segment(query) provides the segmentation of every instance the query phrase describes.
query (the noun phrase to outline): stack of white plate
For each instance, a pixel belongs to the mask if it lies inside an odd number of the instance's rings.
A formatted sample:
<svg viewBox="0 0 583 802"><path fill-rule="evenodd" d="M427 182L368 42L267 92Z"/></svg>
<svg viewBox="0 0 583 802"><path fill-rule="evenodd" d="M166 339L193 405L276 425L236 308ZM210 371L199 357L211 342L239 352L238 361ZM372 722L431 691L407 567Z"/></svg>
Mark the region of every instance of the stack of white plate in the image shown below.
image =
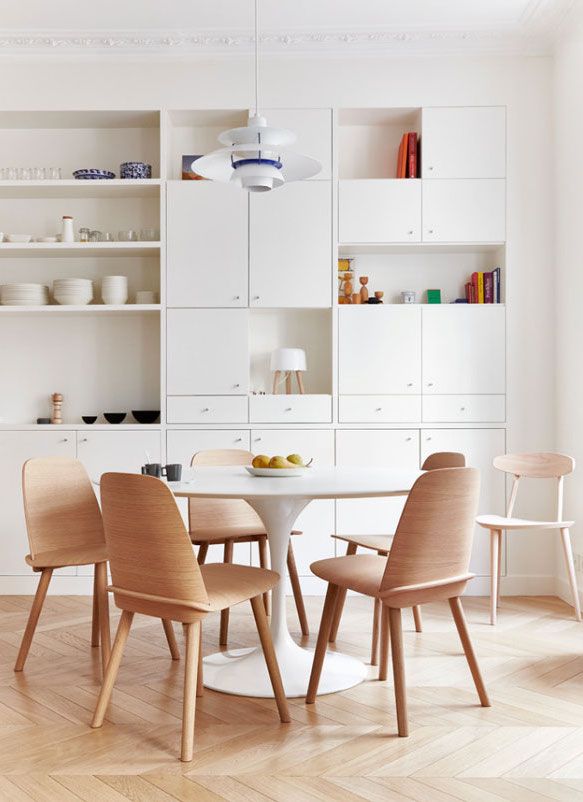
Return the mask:
<svg viewBox="0 0 583 802"><path fill-rule="evenodd" d="M36 306L48 304L49 298L48 287L41 284L33 283L14 283L2 285L0 292L0 300L2 305L17 306Z"/></svg>
<svg viewBox="0 0 583 802"><path fill-rule="evenodd" d="M117 305L126 304L128 297L128 281L126 276L107 276L103 278L101 290L102 299L105 304Z"/></svg>
<svg viewBox="0 0 583 802"><path fill-rule="evenodd" d="M53 286L53 295L55 300L62 305L85 305L90 303L93 298L93 284L91 280L78 278L54 279Z"/></svg>

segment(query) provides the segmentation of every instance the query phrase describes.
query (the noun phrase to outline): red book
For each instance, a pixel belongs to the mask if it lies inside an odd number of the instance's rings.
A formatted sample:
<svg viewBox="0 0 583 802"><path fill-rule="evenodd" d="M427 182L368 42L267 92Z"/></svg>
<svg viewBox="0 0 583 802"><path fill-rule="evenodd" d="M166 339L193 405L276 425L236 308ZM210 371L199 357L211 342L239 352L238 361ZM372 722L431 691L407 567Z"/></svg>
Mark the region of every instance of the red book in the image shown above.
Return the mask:
<svg viewBox="0 0 583 802"><path fill-rule="evenodd" d="M408 137L408 144L407 175L410 178L417 178L417 132L409 132Z"/></svg>
<svg viewBox="0 0 583 802"><path fill-rule="evenodd" d="M471 278L472 285L474 298L473 303L479 303L478 280L478 273L473 271Z"/></svg>
<svg viewBox="0 0 583 802"><path fill-rule="evenodd" d="M471 282L467 282L465 285L465 296L466 300L468 303L472 303L472 286Z"/></svg>
<svg viewBox="0 0 583 802"><path fill-rule="evenodd" d="M484 303L490 304L494 302L494 297L493 274L490 272L484 272Z"/></svg>
<svg viewBox="0 0 583 802"><path fill-rule="evenodd" d="M408 145L408 134L403 134L399 150L398 161L397 178L405 178L406 176L407 165Z"/></svg>

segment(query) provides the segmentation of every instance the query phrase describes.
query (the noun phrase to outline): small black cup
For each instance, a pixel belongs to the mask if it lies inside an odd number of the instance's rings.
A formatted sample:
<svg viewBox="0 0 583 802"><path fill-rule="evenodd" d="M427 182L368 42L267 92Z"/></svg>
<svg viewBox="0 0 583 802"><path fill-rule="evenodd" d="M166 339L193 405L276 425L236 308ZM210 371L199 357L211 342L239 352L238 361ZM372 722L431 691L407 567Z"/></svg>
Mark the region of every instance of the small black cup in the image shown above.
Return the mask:
<svg viewBox="0 0 583 802"><path fill-rule="evenodd" d="M162 468L161 464L157 463L153 463L149 464L143 465L141 470L142 474L156 477L160 478L162 475Z"/></svg>
<svg viewBox="0 0 583 802"><path fill-rule="evenodd" d="M182 473L182 464L168 464L162 468L162 475L166 477L169 482L180 482Z"/></svg>

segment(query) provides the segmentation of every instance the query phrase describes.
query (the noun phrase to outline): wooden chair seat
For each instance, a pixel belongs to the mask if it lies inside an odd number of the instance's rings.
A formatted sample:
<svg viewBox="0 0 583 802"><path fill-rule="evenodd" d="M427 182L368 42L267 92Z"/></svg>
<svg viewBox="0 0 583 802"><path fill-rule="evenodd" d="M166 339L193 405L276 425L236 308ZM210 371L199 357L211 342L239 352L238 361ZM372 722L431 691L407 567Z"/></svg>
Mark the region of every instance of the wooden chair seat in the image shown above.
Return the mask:
<svg viewBox="0 0 583 802"><path fill-rule="evenodd" d="M392 535L352 535L332 534L333 538L353 545L375 551L378 553L381 552L386 556L390 548L393 537Z"/></svg>
<svg viewBox="0 0 583 802"><path fill-rule="evenodd" d="M512 530L523 529L569 529L574 525L574 521L540 521L501 516L497 515L483 515L476 518L477 524L488 529Z"/></svg>
<svg viewBox="0 0 583 802"><path fill-rule="evenodd" d="M229 526L227 527L219 527L195 529L189 533L191 540L194 545L213 544L223 544L228 540L236 542L255 542L258 538L267 537L265 529L258 530L257 526ZM298 530L293 530L290 535L302 535L303 533Z"/></svg>
<svg viewBox="0 0 583 802"><path fill-rule="evenodd" d="M375 555L358 555L344 556L317 561L310 566L312 572L320 578L336 586L374 597L378 596L382 577L387 565L387 557Z"/></svg>
<svg viewBox="0 0 583 802"><path fill-rule="evenodd" d="M209 600L211 611L219 611L242 602L271 590L279 580L279 576L276 572L266 569L235 564L215 563L210 563L199 566Z"/></svg>
<svg viewBox="0 0 583 802"><path fill-rule="evenodd" d="M107 561L107 555L105 543L103 545L77 546L63 548L39 553L34 556L26 555L25 560L27 564L37 570L41 570L44 568L57 568L73 566L78 566L101 563Z"/></svg>

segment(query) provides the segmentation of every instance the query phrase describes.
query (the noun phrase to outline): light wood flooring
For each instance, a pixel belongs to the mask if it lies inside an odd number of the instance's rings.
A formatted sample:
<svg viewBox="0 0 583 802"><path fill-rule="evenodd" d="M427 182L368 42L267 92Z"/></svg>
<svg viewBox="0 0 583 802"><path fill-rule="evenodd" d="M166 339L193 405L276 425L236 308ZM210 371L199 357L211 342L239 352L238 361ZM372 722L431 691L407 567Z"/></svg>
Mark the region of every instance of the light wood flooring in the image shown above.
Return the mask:
<svg viewBox="0 0 583 802"><path fill-rule="evenodd" d="M194 761L188 765L178 762L181 706L181 664L170 661L160 622L136 617L105 726L100 731L89 728L99 683L99 653L89 647L91 602L85 597L48 597L24 673L17 675L12 669L31 598L0 596L0 799L52 801L195 800L306 802L314 800L432 802L583 801L583 625L575 623L571 609L555 598L504 598L497 628L489 627L487 599L464 600L472 634L494 707L480 708L446 605L423 607L425 632L414 634L410 610L405 612L405 643L411 734L406 740L397 738L392 682L369 681L343 693L322 697L308 710L301 699L291 700L292 724L279 725L273 701L232 697L208 691L198 702ZM370 600L349 597L339 635L338 648L367 661L370 639ZM254 628L248 604L232 610L230 632L232 647L254 644ZM218 621L215 616L204 629L204 653L217 649ZM313 644L323 599L307 598ZM297 619L290 601L289 622L298 640Z"/></svg>

